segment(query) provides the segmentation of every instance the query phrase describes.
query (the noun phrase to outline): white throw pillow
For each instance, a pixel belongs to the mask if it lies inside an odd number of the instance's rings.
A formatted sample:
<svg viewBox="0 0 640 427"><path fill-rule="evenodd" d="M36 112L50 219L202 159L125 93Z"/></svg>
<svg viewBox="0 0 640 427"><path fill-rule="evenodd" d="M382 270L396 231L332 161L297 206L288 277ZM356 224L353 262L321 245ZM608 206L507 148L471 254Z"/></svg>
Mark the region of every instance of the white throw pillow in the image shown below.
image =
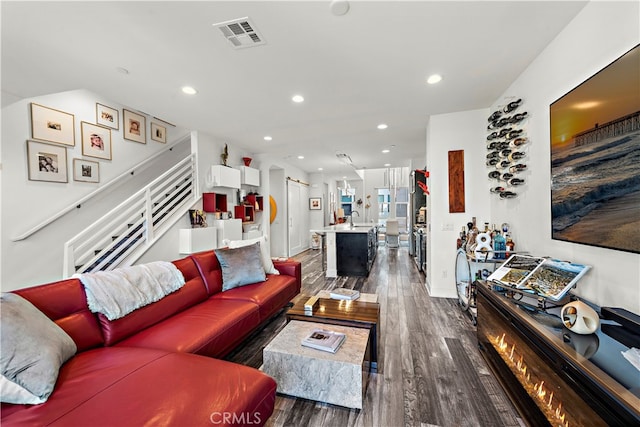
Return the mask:
<svg viewBox="0 0 640 427"><path fill-rule="evenodd" d="M1 340L0 366L2 370L2 378L0 382L1 402L18 404L36 404L45 402L53 391L61 365L74 355L77 350L75 343L61 328L28 301L14 293L3 293L0 297L2 335Z"/></svg>
<svg viewBox="0 0 640 427"><path fill-rule="evenodd" d="M259 243L264 269L266 274L280 275L279 271L274 267L274 266L270 256L270 247L266 236L262 236L257 238L244 240L224 240L223 244L227 245L230 248L237 248L251 245L257 242Z"/></svg>

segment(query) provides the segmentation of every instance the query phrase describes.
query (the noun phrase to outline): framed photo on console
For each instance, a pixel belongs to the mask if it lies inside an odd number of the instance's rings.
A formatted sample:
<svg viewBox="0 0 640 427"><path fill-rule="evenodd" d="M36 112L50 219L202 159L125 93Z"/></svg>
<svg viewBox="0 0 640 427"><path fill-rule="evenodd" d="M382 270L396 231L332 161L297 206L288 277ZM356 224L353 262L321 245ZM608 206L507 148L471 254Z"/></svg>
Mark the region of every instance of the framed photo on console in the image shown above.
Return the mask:
<svg viewBox="0 0 640 427"><path fill-rule="evenodd" d="M67 152L65 147L31 140L27 140L27 147L28 173L28 180L39 181L44 181L64 183L68 183L67 170Z"/></svg>
<svg viewBox="0 0 640 427"><path fill-rule="evenodd" d="M74 115L37 104L31 102L31 114L32 138L49 142L52 142L69 146L75 146L75 136Z"/></svg>
<svg viewBox="0 0 640 427"><path fill-rule="evenodd" d="M128 110L123 109L123 135L124 139L146 144L146 119L144 116Z"/></svg>

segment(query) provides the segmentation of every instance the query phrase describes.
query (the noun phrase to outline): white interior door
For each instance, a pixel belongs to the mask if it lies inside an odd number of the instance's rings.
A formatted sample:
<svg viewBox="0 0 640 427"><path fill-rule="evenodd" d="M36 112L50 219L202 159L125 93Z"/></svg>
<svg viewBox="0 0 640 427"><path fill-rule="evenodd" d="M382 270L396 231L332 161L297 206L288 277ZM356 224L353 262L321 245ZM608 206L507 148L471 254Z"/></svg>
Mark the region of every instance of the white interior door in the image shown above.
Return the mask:
<svg viewBox="0 0 640 427"><path fill-rule="evenodd" d="M302 246L302 232L300 228L300 223L298 219L299 211L299 207L301 203L301 184L292 181L288 181L288 216L289 248L289 256L295 255L301 252Z"/></svg>
<svg viewBox="0 0 640 427"><path fill-rule="evenodd" d="M288 212L289 256L293 256L308 248L309 243L308 232L308 209L307 205L309 192L308 187L297 182L293 181L288 181Z"/></svg>

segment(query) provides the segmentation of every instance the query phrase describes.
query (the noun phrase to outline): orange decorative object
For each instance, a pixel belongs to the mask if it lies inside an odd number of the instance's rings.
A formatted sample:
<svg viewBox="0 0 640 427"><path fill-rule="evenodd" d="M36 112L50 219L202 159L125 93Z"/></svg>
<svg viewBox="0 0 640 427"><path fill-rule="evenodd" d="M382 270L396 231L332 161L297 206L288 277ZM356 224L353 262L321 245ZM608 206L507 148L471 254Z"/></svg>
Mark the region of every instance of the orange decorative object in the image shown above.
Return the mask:
<svg viewBox="0 0 640 427"><path fill-rule="evenodd" d="M275 201L273 197L270 194L269 198L270 210L270 223L271 225L274 221L277 213L277 206Z"/></svg>

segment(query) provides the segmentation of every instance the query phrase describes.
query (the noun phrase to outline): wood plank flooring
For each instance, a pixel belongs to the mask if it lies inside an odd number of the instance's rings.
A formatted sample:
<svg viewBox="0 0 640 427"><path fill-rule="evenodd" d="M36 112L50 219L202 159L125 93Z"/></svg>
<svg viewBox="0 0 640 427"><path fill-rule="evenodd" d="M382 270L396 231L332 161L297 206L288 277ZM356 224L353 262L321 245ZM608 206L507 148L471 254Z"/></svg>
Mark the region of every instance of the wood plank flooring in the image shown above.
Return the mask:
<svg viewBox="0 0 640 427"><path fill-rule="evenodd" d="M320 251L309 250L294 258L302 262L303 292L314 295L318 290L342 287L378 294L381 307L379 354L379 373L370 376L363 409L356 410L278 394L274 413L267 426L353 426L358 427L443 426L522 426L522 422L479 354L476 345L475 329L469 317L460 310L456 300L429 297L424 284L424 276L420 274L409 256L407 246L391 249L380 245L370 277L341 277L327 280L322 269ZM248 339L226 359L258 368L262 363L262 349L285 325L284 313L280 313L261 330Z"/></svg>

